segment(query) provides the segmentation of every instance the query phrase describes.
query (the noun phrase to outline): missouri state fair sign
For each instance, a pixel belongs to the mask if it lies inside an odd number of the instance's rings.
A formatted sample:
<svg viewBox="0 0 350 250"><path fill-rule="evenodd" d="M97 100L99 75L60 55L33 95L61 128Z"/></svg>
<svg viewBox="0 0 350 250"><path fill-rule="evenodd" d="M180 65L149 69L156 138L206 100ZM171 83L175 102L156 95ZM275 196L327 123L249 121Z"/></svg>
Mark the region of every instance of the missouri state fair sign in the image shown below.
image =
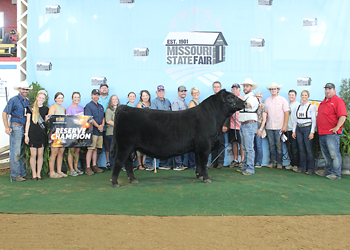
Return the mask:
<svg viewBox="0 0 350 250"><path fill-rule="evenodd" d="M167 64L187 64L204 65L215 64L220 63L225 61L225 46L228 45L222 33L220 32L214 32L196 31L194 32L169 32L166 38L163 43L166 47L166 60Z"/></svg>

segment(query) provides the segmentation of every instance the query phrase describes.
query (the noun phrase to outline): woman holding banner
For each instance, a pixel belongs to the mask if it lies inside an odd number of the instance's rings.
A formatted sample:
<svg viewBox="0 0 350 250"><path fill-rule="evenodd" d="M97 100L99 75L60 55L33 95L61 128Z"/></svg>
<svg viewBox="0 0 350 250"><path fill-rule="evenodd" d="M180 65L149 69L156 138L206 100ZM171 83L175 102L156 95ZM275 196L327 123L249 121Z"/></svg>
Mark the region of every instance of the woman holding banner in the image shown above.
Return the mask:
<svg viewBox="0 0 350 250"><path fill-rule="evenodd" d="M114 120L115 116L115 112L117 108L120 104L117 95L112 95L109 100L105 115L106 123L107 124L106 133L107 142L109 146L109 149L111 149L111 143L113 138ZM110 160L111 170L113 170L114 160L114 159L111 154L111 152L109 152L110 154Z"/></svg>
<svg viewBox="0 0 350 250"><path fill-rule="evenodd" d="M68 155L68 163L70 171L68 175L72 176L76 176L81 175L84 173L82 171L78 169L79 155L80 151L80 147L70 147ZM66 115L78 116L79 115L84 115L84 107L83 107L79 105L81 97L80 93L78 92L73 92L72 97L72 104L68 107L66 111ZM74 162L73 159L73 153L74 155Z"/></svg>
<svg viewBox="0 0 350 250"><path fill-rule="evenodd" d="M41 181L41 173L43 162L43 157L44 149L47 144L47 133L46 122L48 119L48 114L49 108L43 105L46 99L47 95L46 90L40 90L37 94L33 107L29 106L27 108L27 120L25 130L25 142L30 148L30 164L32 172L32 180L37 182L37 180Z"/></svg>
<svg viewBox="0 0 350 250"><path fill-rule="evenodd" d="M62 172L62 165L63 155L65 148L63 147L52 147L51 145L51 152L49 165L50 173L50 178L58 178L67 177L67 175ZM56 103L51 106L49 110L49 115L65 115L65 108L61 106L64 100L64 96L62 92L57 92L55 95L54 99ZM57 158L57 172L56 174L54 169L56 158Z"/></svg>

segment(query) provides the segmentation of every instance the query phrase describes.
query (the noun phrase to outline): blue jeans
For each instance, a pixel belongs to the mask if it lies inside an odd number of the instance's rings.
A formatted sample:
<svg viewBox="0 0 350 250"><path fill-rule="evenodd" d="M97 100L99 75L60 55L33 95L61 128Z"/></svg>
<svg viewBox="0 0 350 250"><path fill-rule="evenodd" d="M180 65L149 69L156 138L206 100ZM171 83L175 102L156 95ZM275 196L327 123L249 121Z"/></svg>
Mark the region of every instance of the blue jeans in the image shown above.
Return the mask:
<svg viewBox="0 0 350 250"><path fill-rule="evenodd" d="M240 130L241 140L243 148L244 153L244 157L242 170L244 170L254 174L254 161L255 157L254 144L254 137L255 133L257 130L257 123L245 123L247 124L242 124Z"/></svg>
<svg viewBox="0 0 350 250"><path fill-rule="evenodd" d="M266 130L269 143L270 155L270 164L275 164L273 165L280 164L282 165L282 142L280 138L279 131L281 130Z"/></svg>
<svg viewBox="0 0 350 250"><path fill-rule="evenodd" d="M262 164L263 154L262 142L262 138L257 136L257 134L255 134L254 139L254 145L255 155L255 159L254 163L256 164L260 164L260 165Z"/></svg>
<svg viewBox="0 0 350 250"><path fill-rule="evenodd" d="M108 140L107 141L109 152L109 158L111 169L112 170L113 170L114 162L114 157L111 156L111 151L110 153L112 138L113 140L113 135L107 135L104 137Z"/></svg>
<svg viewBox="0 0 350 250"><path fill-rule="evenodd" d="M173 161L172 159L174 158L170 158L165 160L156 159L156 166L159 167L168 166L173 167ZM154 158L149 157L151 156L146 156L145 163L146 166L150 166L151 164L153 167L154 159Z"/></svg>
<svg viewBox="0 0 350 250"><path fill-rule="evenodd" d="M196 167L195 155L194 152L190 152L189 154L188 152L188 164L190 169L195 169Z"/></svg>
<svg viewBox="0 0 350 250"><path fill-rule="evenodd" d="M24 142L24 127L19 126L17 125L11 124L12 131L10 137L10 155L11 175L13 179L14 179L19 176L23 177L26 176L26 172L24 152L25 145ZM24 155L21 157L22 153Z"/></svg>
<svg viewBox="0 0 350 250"><path fill-rule="evenodd" d="M287 131L288 137L287 143L287 147L289 147L288 154L289 152L290 164L290 165L294 166L298 166L299 168L299 163L300 159L299 154L299 149L297 139L294 139L292 136L292 131Z"/></svg>
<svg viewBox="0 0 350 250"><path fill-rule="evenodd" d="M309 140L308 136L309 136L311 130L311 126L306 126L308 127L297 127L296 129L296 133L299 150L300 155L299 168L297 168L303 172L307 171L311 173L315 173L315 156L313 150L313 139Z"/></svg>
<svg viewBox="0 0 350 250"><path fill-rule="evenodd" d="M184 155L179 155L181 156L176 156L174 157L175 163L175 167L179 167L179 166L183 165Z"/></svg>
<svg viewBox="0 0 350 250"><path fill-rule="evenodd" d="M331 134L327 135L319 135L319 141L321 149L323 156L324 157L326 162L325 169L325 174L327 175L331 174L335 175L340 178L341 176L341 171L342 159L339 148L339 143L341 135L335 134Z"/></svg>

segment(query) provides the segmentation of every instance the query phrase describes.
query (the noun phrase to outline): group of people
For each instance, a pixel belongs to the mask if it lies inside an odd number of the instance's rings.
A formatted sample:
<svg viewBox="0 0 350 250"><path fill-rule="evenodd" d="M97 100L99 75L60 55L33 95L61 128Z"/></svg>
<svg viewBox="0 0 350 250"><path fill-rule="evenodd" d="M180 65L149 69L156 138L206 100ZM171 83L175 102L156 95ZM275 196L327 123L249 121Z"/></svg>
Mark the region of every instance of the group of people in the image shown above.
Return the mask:
<svg viewBox="0 0 350 250"><path fill-rule="evenodd" d="M330 179L340 179L342 159L339 150L339 143L342 127L347 115L344 101L336 95L334 83L327 83L324 88L326 96L318 108L318 114L316 119L316 107L309 103L310 93L305 89L301 94L301 104L296 101L297 93L294 89L289 91L289 102L283 97L278 94L282 86L272 83L268 88L271 94L262 104L263 94L259 91L252 93L259 86L248 78L242 84L234 83L231 88L232 93L246 102L246 107L242 110L238 111L226 120L218 137L219 146L212 154L212 162L209 168L216 168L220 169L224 167L225 147L225 133L228 133L229 140L232 144L233 160L228 167L239 167L237 171L245 175L251 175L255 173L255 168L261 168L263 155L262 150L262 140L266 135L269 142L270 160L268 167L282 169L283 134L286 132L290 163L285 169L292 169L296 172L311 174L315 173L315 158L313 150L313 144L314 134L317 126L320 142L320 146L326 162L325 171L317 173ZM41 90L37 93L35 103L31 107L27 95L30 88L27 81L23 81L19 86L15 87L20 93L16 96L10 99L3 112L3 120L5 127L5 131L10 137L10 150L11 178L16 181L24 181L28 178L35 180L41 180L41 173L44 149L47 145L47 132L46 123L51 115L88 115L93 117L93 129L92 146L87 148L85 174L90 175L103 172L97 165L98 156L104 146L107 164L106 169L113 168L114 160L110 153L110 147L112 142L115 112L120 104L117 95L109 95L109 89L107 84L101 84L99 89L91 90L91 101L84 107L79 105L81 96L79 92L72 92L72 103L66 110L62 105L64 98L64 93L58 92L54 96L55 103L49 108L43 105L47 96L46 91ZM165 96L165 90L163 85L158 85L156 91L157 96L152 102L150 92L146 90L141 90L139 102L135 105L136 95L133 91L129 93L127 105L136 108L165 110L170 111L180 111L200 105L199 99L200 91L196 88L191 89L192 99L187 106L185 98L187 94L186 86L178 86L178 96L172 104ZM62 172L62 161L65 148L61 147L51 147L49 166L49 178L60 178L70 176L77 176L84 173L78 166L80 148L70 147L68 155L68 161L69 173ZM184 171L186 167L183 162L184 155L165 160L154 159L141 153L137 151L138 169L154 171L153 162L157 161L158 169ZM23 140L30 148L30 165L32 172L32 176L27 176L23 156ZM194 153L190 152L188 156L188 168L195 169L196 165ZM219 81L215 81L212 86L215 95L223 87ZM244 96L239 95L242 85ZM241 163L237 155L240 150ZM9 115L12 115L8 123Z"/></svg>
<svg viewBox="0 0 350 250"><path fill-rule="evenodd" d="M341 170L342 160L339 148L339 143L343 124L348 116L344 101L336 95L334 83L328 83L324 86L325 92L325 99L320 103L317 115L316 106L309 102L310 93L306 90L301 91L301 104L296 99L298 93L294 90L289 90L288 96L289 102L283 97L279 95L279 91L283 86L273 83L267 88L271 94L262 104L263 95L259 90L254 95L251 91L257 88L257 84L247 77L243 84L233 84L231 90L233 94L246 101L246 108L235 113L226 122L221 132L225 133L228 129L228 135L232 148L234 158L229 167L241 167L237 170L244 175L254 175L254 169L261 167L263 155L262 146L262 138L267 137L269 145L270 157L268 168L282 169L283 151L283 142L287 143L290 162L285 168L290 169L298 173L315 174L315 157L313 147L314 136L317 128L318 130L320 148L326 162L325 171L320 171L316 173L333 180L341 178ZM214 82L213 87L214 91L222 86L218 82ZM238 144L241 150L241 163L238 162ZM245 96L240 95L241 85ZM222 163L216 167L223 168Z"/></svg>

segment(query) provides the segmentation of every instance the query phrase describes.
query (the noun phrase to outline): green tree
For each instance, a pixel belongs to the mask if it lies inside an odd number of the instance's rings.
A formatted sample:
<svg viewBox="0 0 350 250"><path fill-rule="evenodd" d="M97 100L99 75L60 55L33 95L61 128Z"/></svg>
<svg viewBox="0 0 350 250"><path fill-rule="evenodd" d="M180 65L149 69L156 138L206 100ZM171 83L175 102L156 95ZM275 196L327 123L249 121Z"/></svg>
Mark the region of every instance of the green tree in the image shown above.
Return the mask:
<svg viewBox="0 0 350 250"><path fill-rule="evenodd" d="M36 99L36 94L37 96L38 91L43 90L47 91L37 82L31 82L33 83L29 86L31 86L34 88L31 90L29 90L28 96L27 96L29 100L31 105L33 105ZM47 94L46 100L43 105L46 106L48 105L48 101L49 97Z"/></svg>
<svg viewBox="0 0 350 250"><path fill-rule="evenodd" d="M341 82L342 83L340 87L339 97L343 99L346 105L347 110L349 110L350 108L350 78L346 79L342 79Z"/></svg>

